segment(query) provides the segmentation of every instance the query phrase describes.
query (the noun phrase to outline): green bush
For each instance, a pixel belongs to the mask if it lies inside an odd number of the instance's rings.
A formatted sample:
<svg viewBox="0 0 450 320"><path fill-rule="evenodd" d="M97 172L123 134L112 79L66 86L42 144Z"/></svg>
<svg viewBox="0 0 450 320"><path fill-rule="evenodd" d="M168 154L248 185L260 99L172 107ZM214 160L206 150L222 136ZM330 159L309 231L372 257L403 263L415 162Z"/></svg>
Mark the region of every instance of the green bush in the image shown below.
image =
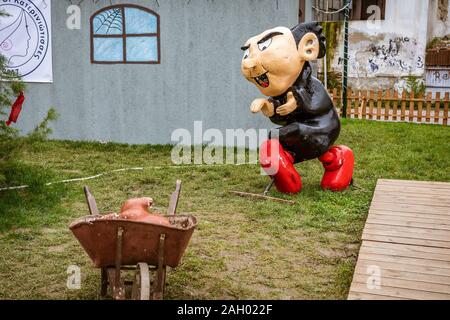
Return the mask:
<svg viewBox="0 0 450 320"><path fill-rule="evenodd" d="M425 83L416 77L411 75L406 79L406 88L405 88L408 95L412 92L413 92L415 97L417 97L421 95L424 95L426 91L426 87Z"/></svg>
<svg viewBox="0 0 450 320"><path fill-rule="evenodd" d="M0 186L9 184L6 171L12 169L19 160L19 156L18 152L23 144L44 139L51 133L51 129L47 127L50 121L56 120L57 116L55 109L51 108L42 122L30 133L24 136L19 135L19 130L15 128L6 125L6 121L12 104L21 91L25 90L25 85L21 80L18 74L14 71L7 69L7 61L5 57L0 54ZM5 15L4 13L0 12L0 16Z"/></svg>

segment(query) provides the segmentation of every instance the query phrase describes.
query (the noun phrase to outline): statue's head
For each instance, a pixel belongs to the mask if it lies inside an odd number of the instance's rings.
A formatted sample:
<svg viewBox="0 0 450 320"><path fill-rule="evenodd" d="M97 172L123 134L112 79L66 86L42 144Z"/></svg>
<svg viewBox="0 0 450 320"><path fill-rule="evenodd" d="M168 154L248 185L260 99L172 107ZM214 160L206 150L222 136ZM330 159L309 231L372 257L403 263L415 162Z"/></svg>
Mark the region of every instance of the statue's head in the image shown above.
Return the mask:
<svg viewBox="0 0 450 320"><path fill-rule="evenodd" d="M306 62L324 57L326 52L325 39L322 33L322 27L316 22L300 24L291 29L284 27L277 27L266 31L249 39L242 48L244 55L242 61L241 70L245 78L257 86L261 93L267 96L277 96L286 92L295 82L301 73Z"/></svg>

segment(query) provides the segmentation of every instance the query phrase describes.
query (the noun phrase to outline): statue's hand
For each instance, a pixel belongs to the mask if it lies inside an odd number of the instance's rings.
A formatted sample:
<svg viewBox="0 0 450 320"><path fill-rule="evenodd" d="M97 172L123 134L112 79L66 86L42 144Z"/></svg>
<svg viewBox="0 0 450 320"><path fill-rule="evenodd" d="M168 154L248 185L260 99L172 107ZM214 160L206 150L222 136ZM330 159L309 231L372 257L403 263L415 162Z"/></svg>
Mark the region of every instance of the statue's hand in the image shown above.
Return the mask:
<svg viewBox="0 0 450 320"><path fill-rule="evenodd" d="M256 113L261 112L267 117L272 117L274 114L274 105L268 100L263 98L261 99L257 99L252 102L250 109L252 113Z"/></svg>
<svg viewBox="0 0 450 320"><path fill-rule="evenodd" d="M277 108L276 113L282 116L285 116L291 113L297 109L297 106L298 108L297 102L292 92L291 91L287 93L287 103Z"/></svg>

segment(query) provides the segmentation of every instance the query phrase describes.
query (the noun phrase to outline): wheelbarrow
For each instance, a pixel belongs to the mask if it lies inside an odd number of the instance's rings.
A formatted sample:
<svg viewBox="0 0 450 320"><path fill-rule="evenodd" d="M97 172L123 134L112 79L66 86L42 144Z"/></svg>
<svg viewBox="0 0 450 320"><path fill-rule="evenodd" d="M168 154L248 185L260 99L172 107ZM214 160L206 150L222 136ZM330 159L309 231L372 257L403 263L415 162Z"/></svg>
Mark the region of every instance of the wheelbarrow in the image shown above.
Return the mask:
<svg viewBox="0 0 450 320"><path fill-rule="evenodd" d="M130 297L134 300L162 300L164 296L167 266L174 268L180 264L183 255L197 224L196 218L188 215L175 215L181 189L181 181L177 181L176 189L171 196L168 211L165 217L169 219L170 226L120 219L113 219L100 215L95 199L87 187L84 187L85 194L89 209L90 215L77 220L70 225L70 229L73 233L94 263L95 267L101 269L101 296L106 297L109 288L112 297L116 300L124 300L127 296L127 285L132 285ZM121 271L134 270L134 281L125 281Z"/></svg>

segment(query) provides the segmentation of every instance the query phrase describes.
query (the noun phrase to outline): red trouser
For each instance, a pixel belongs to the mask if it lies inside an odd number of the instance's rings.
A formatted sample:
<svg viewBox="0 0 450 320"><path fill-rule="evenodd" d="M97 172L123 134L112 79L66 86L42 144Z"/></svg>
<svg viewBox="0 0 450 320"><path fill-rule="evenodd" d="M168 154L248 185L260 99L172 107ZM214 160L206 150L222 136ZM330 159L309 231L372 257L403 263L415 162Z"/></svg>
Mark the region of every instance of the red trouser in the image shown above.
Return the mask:
<svg viewBox="0 0 450 320"><path fill-rule="evenodd" d="M300 192L302 187L302 183L301 178L294 166L294 159L290 153L285 150L277 139L272 139L264 142L260 149L260 163L265 172L274 179L275 185L278 191L287 194L294 194ZM336 146L331 148L318 159L324 164L325 172L321 184L322 188L334 191L341 191L347 188L350 184L352 180L354 165L354 156L352 150L345 146Z"/></svg>

